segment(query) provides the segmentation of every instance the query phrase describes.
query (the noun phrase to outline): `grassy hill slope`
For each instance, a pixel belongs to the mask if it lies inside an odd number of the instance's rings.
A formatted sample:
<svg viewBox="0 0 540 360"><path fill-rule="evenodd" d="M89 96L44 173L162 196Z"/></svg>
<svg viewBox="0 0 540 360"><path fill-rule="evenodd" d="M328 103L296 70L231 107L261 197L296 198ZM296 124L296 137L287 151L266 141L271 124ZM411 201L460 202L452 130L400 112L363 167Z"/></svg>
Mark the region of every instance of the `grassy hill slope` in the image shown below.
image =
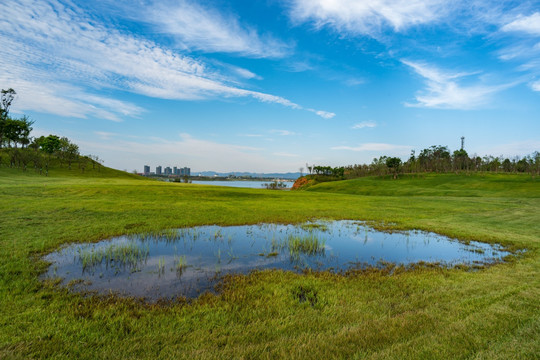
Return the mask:
<svg viewBox="0 0 540 360"><path fill-rule="evenodd" d="M403 175L394 180L392 176L380 177L367 177L349 180L320 183L306 189L306 191L340 193L344 194L367 195L398 196L441 196L464 197L513 197L536 198L540 197L540 178L525 174L497 174L489 173L457 174L443 174L427 173L415 175Z"/></svg>
<svg viewBox="0 0 540 360"><path fill-rule="evenodd" d="M39 157L41 158L40 169L35 167L30 160L26 170L23 170L23 166L9 166L9 151L14 149L0 149L0 175L4 181L28 179L24 181L34 181L33 178L38 177L48 178L57 180L66 178L71 179L82 178L80 179L101 178L134 179L143 179L139 176L107 167L93 160L86 157L81 157L73 161L70 168L66 161L62 162L55 156L51 156L48 162L48 173L45 167L46 154L39 153ZM27 149L23 149L27 153L34 153Z"/></svg>

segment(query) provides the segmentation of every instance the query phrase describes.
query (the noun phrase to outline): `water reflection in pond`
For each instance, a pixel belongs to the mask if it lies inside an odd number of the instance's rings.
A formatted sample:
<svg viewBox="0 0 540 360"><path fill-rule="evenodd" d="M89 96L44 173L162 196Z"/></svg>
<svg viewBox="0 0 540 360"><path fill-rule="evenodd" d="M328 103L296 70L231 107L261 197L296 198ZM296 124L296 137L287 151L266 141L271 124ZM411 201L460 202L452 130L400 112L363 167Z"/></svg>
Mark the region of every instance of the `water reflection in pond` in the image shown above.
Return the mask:
<svg viewBox="0 0 540 360"><path fill-rule="evenodd" d="M509 254L499 246L476 242L465 243L433 233L414 231L391 233L377 231L357 221L334 221L289 225L266 224L246 226L204 226L186 229L175 229L152 234L122 236L92 244L75 244L46 256L45 260L53 263L44 277L61 277L65 283L75 280L82 280L78 288L103 293L115 292L124 295L142 297L149 299L166 298L181 296L194 297L208 290L212 290L220 275L231 273L246 273L254 269L265 269L272 268L299 271L306 269L340 271L367 265L377 266L381 261L399 264L409 264L421 261L438 262L446 266L461 264L485 264L497 261Z"/></svg>

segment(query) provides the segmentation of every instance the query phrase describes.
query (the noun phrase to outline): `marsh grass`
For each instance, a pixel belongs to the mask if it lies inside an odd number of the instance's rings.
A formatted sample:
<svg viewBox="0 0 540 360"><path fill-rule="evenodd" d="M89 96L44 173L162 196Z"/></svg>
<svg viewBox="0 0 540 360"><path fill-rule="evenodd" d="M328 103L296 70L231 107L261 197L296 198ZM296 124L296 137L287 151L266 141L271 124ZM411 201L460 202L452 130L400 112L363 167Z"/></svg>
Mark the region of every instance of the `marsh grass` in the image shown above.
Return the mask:
<svg viewBox="0 0 540 360"><path fill-rule="evenodd" d="M166 262L164 257L160 257L158 260L158 274L161 275L165 273L165 268Z"/></svg>
<svg viewBox="0 0 540 360"><path fill-rule="evenodd" d="M132 271L136 271L142 263L147 260L149 253L148 247L141 247L131 242L126 244L113 244L103 247L97 247L93 245L80 248L77 250L78 260L81 262L83 270L96 267L104 262L107 267L114 266L128 267Z"/></svg>
<svg viewBox="0 0 540 360"><path fill-rule="evenodd" d="M174 262L175 266L175 271L176 269L177 273L182 273L187 266L186 256L175 256Z"/></svg>
<svg viewBox="0 0 540 360"><path fill-rule="evenodd" d="M320 238L314 234L303 235L305 236L295 235L289 235L286 241L287 248L288 248L291 255L305 254L307 255L324 254L325 248L325 240Z"/></svg>
<svg viewBox="0 0 540 360"><path fill-rule="evenodd" d="M230 263L235 260L239 258L238 257L234 252L233 248L231 247L230 247L227 252L228 258L229 258L228 263Z"/></svg>
<svg viewBox="0 0 540 360"><path fill-rule="evenodd" d="M313 232L314 230L323 232L327 232L328 231L328 227L326 224L322 223L306 223L301 225L300 224L300 228L304 230L309 232Z"/></svg>

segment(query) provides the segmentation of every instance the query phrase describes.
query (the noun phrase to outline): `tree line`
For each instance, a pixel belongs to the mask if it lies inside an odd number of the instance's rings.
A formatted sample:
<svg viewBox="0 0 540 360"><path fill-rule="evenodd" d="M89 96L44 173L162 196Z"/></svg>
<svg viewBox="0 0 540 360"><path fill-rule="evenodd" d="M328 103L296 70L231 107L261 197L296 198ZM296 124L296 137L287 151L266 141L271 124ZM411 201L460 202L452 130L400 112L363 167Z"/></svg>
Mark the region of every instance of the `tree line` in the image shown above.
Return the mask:
<svg viewBox="0 0 540 360"><path fill-rule="evenodd" d="M461 173L466 172L494 172L517 173L529 173L533 175L540 175L540 152L536 151L529 155L521 157L517 156L510 158L502 156L497 157L489 155L481 157L476 155L471 156L463 149L452 151L446 146L434 145L420 151L418 156L413 149L408 160L403 161L398 157L381 156L375 159L369 164L359 164L337 167L306 165L310 175L321 175L344 179L348 179L367 176L375 176L392 175L395 179L401 174L410 174L426 172L446 173L451 172Z"/></svg>
<svg viewBox="0 0 540 360"><path fill-rule="evenodd" d="M52 135L36 137L31 136L33 121L24 115L20 118L15 118L10 115L10 108L15 98L16 92L11 88L6 90L2 89L0 95L0 166L6 165L10 167L15 167L20 168L25 171L30 167L41 174L48 175L50 165L52 160L59 162L60 166L66 165L71 170L73 164L77 163L80 170L84 172L87 166L91 163L93 169L101 170L101 160L96 156L90 155L82 156L79 150L79 146L72 142L66 137L60 137L56 135Z"/></svg>

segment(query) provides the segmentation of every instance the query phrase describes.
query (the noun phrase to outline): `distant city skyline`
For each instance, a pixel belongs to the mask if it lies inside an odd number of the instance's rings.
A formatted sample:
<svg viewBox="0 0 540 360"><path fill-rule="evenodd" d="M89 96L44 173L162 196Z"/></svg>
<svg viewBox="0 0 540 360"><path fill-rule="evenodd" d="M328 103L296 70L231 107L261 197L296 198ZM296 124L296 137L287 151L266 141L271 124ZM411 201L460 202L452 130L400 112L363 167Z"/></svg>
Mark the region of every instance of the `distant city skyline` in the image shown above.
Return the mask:
<svg viewBox="0 0 540 360"><path fill-rule="evenodd" d="M151 165L143 165L143 169L142 174L147 175L155 174L156 175L167 175L186 176L184 175L191 176L191 169L188 167L184 167L176 166L172 167L168 166L164 167L161 165L157 165L154 172L151 171Z"/></svg>
<svg viewBox="0 0 540 360"><path fill-rule="evenodd" d="M81 153L98 155L108 167L141 171L141 164L190 164L194 171L296 172L307 163L334 166L367 163L382 155L397 156L406 161L410 153L435 145L446 145L452 150L459 149L461 136L466 136L465 150L471 155L522 156L540 149L540 4L536 1L452 0L395 0L364 2L353 0L305 0L249 2L239 0L173 1L142 0L135 5L130 1L3 0L0 5L0 88L18 91L11 110L14 116L28 115L35 121L33 136L54 134L67 137L80 146Z"/></svg>

